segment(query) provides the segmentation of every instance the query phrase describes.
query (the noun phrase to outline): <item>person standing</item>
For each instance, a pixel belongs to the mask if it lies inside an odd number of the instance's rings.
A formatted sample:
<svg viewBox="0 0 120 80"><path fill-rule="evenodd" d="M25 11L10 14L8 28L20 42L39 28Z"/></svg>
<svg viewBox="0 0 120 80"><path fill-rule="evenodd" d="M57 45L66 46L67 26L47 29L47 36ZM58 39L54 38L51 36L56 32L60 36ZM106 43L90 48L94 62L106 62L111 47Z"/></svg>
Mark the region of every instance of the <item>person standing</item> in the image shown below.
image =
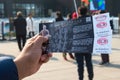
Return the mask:
<svg viewBox="0 0 120 80"><path fill-rule="evenodd" d="M93 72L92 58L92 53L75 53L76 63L77 61L78 72L79 80L83 80L84 76L84 60L85 60L88 73L89 80L93 80L94 73ZM81 16L78 18L82 17L86 17L90 15L87 15L88 10L86 6L85 8L84 6L80 8L80 12L79 10Z"/></svg>
<svg viewBox="0 0 120 80"><path fill-rule="evenodd" d="M24 17L23 16L21 11L18 11L17 14L16 18L14 20L13 25L14 23L16 33L16 37L18 45L20 52L22 50L26 42L26 31L27 33L26 28L26 21Z"/></svg>
<svg viewBox="0 0 120 80"><path fill-rule="evenodd" d="M57 16L55 20L56 22L60 21L64 21L64 19L60 11L57 11L56 13L56 17Z"/></svg>
<svg viewBox="0 0 120 80"><path fill-rule="evenodd" d="M26 19L27 23L27 29L29 38L33 37L35 34L35 33L34 30L35 32L34 27L34 20L32 16L34 16L30 13Z"/></svg>
<svg viewBox="0 0 120 80"><path fill-rule="evenodd" d="M101 62L99 63L100 65L109 64L110 63L109 54L110 53L101 53ZM106 13L106 11L105 10L101 10L100 13L101 14ZM111 23L110 22L110 24L111 24Z"/></svg>

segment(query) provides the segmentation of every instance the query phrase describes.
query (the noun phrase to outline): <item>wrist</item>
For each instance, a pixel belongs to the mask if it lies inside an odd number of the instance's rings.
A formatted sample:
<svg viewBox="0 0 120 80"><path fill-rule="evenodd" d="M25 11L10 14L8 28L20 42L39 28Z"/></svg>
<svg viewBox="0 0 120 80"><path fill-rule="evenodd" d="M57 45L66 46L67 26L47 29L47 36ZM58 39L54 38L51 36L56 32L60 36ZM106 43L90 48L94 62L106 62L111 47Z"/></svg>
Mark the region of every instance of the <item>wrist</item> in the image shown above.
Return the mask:
<svg viewBox="0 0 120 80"><path fill-rule="evenodd" d="M14 60L15 63L18 71L18 75L20 80L24 78L33 74L38 71L38 70L41 66L43 63L41 62L39 62L39 64L36 62L34 62L34 63L29 60L30 59L24 58L18 58Z"/></svg>

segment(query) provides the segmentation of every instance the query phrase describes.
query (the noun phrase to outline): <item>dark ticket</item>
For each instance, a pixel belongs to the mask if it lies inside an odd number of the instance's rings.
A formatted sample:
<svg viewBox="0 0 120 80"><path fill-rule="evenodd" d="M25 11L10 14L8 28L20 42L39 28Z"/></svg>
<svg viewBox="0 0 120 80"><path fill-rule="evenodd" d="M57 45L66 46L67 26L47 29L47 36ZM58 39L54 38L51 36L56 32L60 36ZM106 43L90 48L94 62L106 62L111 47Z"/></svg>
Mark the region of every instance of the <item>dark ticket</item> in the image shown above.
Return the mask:
<svg viewBox="0 0 120 80"><path fill-rule="evenodd" d="M43 33L49 36L49 42L48 51L51 52L64 52L79 53L92 53L93 47L94 35L93 30L93 26L92 17L84 17L86 18L81 18L74 20L63 21L50 23L40 24L40 25L45 27L40 28L40 33L43 29L41 28L47 28L45 29L49 31Z"/></svg>

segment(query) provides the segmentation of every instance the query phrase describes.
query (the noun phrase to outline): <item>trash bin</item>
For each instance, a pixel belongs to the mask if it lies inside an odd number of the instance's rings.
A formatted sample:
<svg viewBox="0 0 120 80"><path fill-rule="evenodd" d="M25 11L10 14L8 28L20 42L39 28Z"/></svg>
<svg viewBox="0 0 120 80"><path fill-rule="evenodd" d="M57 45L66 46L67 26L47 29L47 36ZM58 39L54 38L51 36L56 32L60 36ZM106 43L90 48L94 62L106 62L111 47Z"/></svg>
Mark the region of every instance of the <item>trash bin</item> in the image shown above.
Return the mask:
<svg viewBox="0 0 120 80"><path fill-rule="evenodd" d="M113 32L115 33L119 33L119 18L118 17L114 17L112 18L113 22L114 28Z"/></svg>

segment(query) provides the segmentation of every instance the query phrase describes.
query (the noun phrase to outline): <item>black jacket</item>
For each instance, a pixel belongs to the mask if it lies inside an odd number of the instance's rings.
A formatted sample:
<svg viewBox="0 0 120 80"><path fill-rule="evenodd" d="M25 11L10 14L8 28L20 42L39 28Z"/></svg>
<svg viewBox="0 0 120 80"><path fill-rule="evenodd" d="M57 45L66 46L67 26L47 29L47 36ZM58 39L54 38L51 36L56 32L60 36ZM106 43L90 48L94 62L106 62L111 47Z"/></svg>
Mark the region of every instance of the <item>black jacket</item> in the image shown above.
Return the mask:
<svg viewBox="0 0 120 80"><path fill-rule="evenodd" d="M21 16L17 17L15 20L14 18L14 23L16 34L17 35L26 35L27 32L26 29L27 22L26 24L26 19Z"/></svg>
<svg viewBox="0 0 120 80"><path fill-rule="evenodd" d="M60 21L64 21L65 20L61 17L57 18L56 17L56 22Z"/></svg>

